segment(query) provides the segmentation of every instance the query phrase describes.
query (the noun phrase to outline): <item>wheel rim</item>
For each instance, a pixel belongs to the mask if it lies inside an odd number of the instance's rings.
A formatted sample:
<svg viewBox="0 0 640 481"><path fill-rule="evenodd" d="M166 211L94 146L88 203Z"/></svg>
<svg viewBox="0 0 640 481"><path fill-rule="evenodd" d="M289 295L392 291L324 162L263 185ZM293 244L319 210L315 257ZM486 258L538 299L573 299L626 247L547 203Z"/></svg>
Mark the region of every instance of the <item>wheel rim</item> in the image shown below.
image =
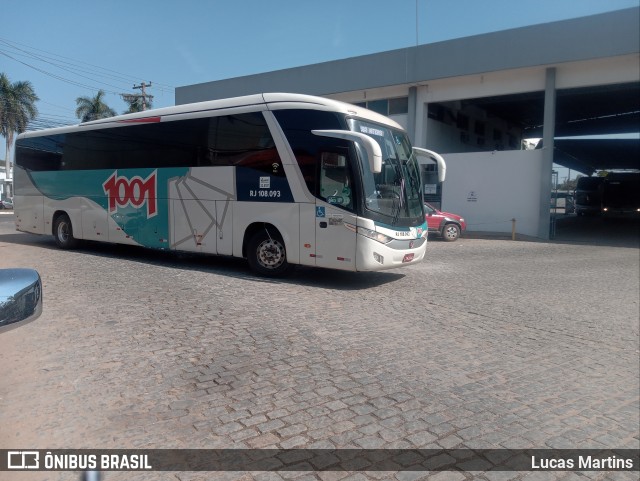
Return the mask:
<svg viewBox="0 0 640 481"><path fill-rule="evenodd" d="M447 228L446 226L445 233L446 237L450 239L453 239L457 237L457 228L454 226L448 226Z"/></svg>
<svg viewBox="0 0 640 481"><path fill-rule="evenodd" d="M281 243L273 239L267 239L260 243L257 249L257 260L261 266L267 269L276 269L284 263L286 259L284 247Z"/></svg>
<svg viewBox="0 0 640 481"><path fill-rule="evenodd" d="M58 238L61 242L66 243L69 239L70 235L69 231L69 227L67 223L63 221L58 226L57 232Z"/></svg>

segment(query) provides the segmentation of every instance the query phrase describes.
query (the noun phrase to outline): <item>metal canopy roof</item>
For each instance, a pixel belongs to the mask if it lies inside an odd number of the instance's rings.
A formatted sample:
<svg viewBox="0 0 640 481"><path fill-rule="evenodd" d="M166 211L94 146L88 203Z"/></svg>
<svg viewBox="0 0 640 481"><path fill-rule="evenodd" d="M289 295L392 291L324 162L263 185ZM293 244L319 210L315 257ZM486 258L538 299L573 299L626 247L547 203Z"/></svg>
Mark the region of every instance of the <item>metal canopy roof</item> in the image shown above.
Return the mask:
<svg viewBox="0 0 640 481"><path fill-rule="evenodd" d="M555 145L554 162L565 167L590 175L597 170L640 169L640 139L555 139Z"/></svg>
<svg viewBox="0 0 640 481"><path fill-rule="evenodd" d="M640 131L640 83L631 83L561 90L557 90L556 113L556 137L626 133L635 133ZM463 103L478 106L492 115L506 120L522 128L526 137L542 137L544 102L544 91L467 100Z"/></svg>
<svg viewBox="0 0 640 481"><path fill-rule="evenodd" d="M632 83L561 90L557 90L556 107L556 122L555 137L571 137L636 133L640 133L640 83ZM640 139L611 139L556 139L555 163L581 172L590 174L597 170L620 169L640 169ZM464 104L480 107L490 115L501 118L523 129L523 136L530 138L542 137L542 131L544 104L544 91L521 94L468 100Z"/></svg>

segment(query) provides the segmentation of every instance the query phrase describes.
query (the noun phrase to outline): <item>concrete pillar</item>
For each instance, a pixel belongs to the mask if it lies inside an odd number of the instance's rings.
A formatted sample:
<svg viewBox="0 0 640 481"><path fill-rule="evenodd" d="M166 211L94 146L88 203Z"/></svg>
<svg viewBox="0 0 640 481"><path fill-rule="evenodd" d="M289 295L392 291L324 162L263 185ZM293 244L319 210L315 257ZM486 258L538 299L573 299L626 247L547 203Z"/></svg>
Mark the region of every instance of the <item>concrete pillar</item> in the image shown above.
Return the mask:
<svg viewBox="0 0 640 481"><path fill-rule="evenodd" d="M428 93L428 88L426 85L416 87L415 110L415 120L414 137L412 140L412 144L418 147L426 148L430 147L426 143L426 135L428 111L427 97Z"/></svg>
<svg viewBox="0 0 640 481"><path fill-rule="evenodd" d="M416 129L416 122L417 100L417 87L410 87L408 93L408 109L407 132L410 140L413 145L416 145L416 135L415 137Z"/></svg>
<svg viewBox="0 0 640 481"><path fill-rule="evenodd" d="M553 67L546 69L543 130L543 145L540 187L540 201L538 237L542 239L549 239L550 235L550 202L552 187L552 171L554 156L555 119L556 115L556 69Z"/></svg>

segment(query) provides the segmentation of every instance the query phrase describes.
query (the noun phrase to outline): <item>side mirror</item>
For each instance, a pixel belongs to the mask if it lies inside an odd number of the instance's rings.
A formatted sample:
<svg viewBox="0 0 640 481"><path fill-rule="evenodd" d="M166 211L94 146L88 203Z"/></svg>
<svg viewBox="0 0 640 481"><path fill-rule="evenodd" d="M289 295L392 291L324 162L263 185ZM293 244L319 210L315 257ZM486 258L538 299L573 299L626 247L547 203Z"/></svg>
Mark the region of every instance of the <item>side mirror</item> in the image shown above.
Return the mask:
<svg viewBox="0 0 640 481"><path fill-rule="evenodd" d="M30 269L13 268L11 269L0 269L0 333L4 332L37 319L42 311L42 282L37 271Z"/></svg>
<svg viewBox="0 0 640 481"><path fill-rule="evenodd" d="M382 169L382 155L380 146L374 139L364 134L357 132L341 130L311 130L312 134L320 136L338 138L348 140L359 143L363 147L367 154L370 171L373 173L380 173Z"/></svg>
<svg viewBox="0 0 640 481"><path fill-rule="evenodd" d="M444 182L446 175L446 163L443 157L439 154L433 151L428 150L423 148L413 147L413 151L416 156L421 157L428 158L433 160L437 163L438 169L438 178L439 182Z"/></svg>

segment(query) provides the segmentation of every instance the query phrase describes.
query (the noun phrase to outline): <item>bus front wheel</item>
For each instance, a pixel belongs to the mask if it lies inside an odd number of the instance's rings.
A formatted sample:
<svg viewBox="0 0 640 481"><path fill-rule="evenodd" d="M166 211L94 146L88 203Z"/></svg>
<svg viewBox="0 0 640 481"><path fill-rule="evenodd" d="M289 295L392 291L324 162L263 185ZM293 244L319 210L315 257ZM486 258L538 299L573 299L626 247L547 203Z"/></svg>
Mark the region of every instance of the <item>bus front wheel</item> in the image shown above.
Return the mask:
<svg viewBox="0 0 640 481"><path fill-rule="evenodd" d="M63 249L71 249L77 246L78 240L73 235L73 231L71 222L69 218L66 214L63 214L56 217L53 226L53 234L57 245Z"/></svg>
<svg viewBox="0 0 640 481"><path fill-rule="evenodd" d="M248 262L252 270L258 274L264 276L273 277L285 274L290 269L286 259L286 252L283 240L275 231L266 229L257 232L249 241L247 255Z"/></svg>

